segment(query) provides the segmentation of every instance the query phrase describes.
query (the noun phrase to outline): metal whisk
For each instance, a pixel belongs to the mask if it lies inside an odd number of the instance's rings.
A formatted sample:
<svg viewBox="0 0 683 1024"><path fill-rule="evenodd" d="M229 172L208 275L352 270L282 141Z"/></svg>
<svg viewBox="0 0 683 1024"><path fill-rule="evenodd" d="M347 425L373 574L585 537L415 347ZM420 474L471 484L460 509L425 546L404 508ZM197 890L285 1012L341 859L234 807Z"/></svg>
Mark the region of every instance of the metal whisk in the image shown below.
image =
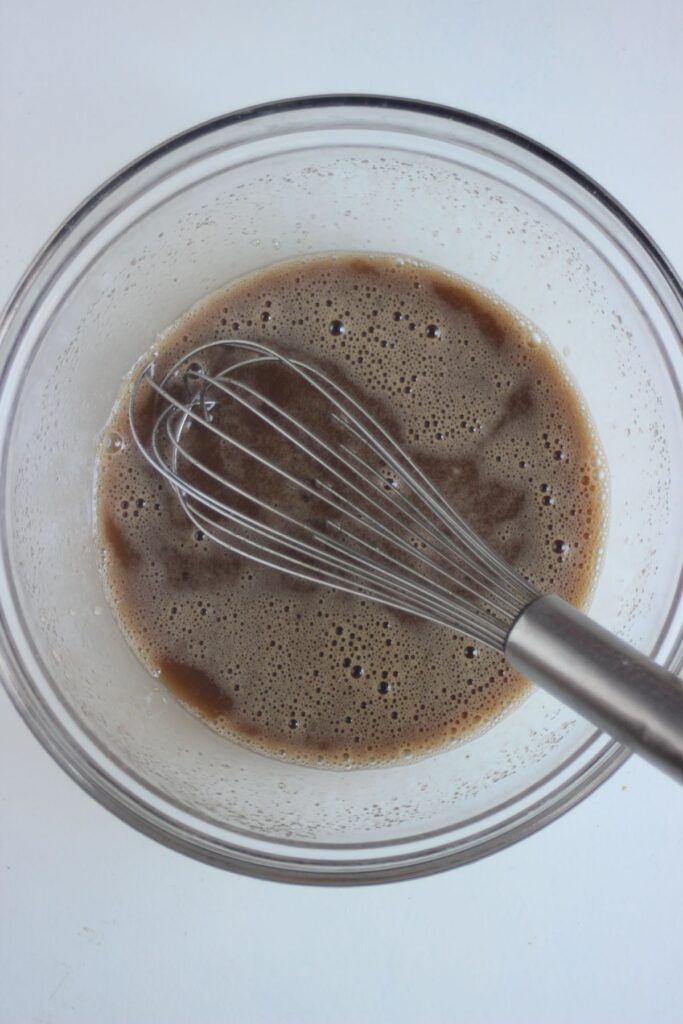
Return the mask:
<svg viewBox="0 0 683 1024"><path fill-rule="evenodd" d="M543 595L504 561L448 503L441 493L373 415L319 368L252 341L220 340L195 348L157 379L154 362L144 367L131 389L129 416L133 436L142 453L168 482L197 531L226 550L302 580L346 592L451 628L505 655L510 664L619 739L683 781L683 686L676 676L651 661L554 595Z"/></svg>

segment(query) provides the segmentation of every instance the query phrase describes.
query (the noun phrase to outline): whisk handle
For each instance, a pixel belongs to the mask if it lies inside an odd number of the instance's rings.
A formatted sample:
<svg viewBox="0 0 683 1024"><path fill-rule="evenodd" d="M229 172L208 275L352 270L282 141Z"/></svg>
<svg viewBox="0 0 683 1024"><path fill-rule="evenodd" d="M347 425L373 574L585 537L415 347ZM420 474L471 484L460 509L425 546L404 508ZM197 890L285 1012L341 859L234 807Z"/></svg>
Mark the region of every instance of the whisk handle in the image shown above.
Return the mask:
<svg viewBox="0 0 683 1024"><path fill-rule="evenodd" d="M525 608L512 627L506 640L505 653L511 666L547 690L620 741L683 783L683 681L638 652L555 595L547 595L537 599Z"/></svg>

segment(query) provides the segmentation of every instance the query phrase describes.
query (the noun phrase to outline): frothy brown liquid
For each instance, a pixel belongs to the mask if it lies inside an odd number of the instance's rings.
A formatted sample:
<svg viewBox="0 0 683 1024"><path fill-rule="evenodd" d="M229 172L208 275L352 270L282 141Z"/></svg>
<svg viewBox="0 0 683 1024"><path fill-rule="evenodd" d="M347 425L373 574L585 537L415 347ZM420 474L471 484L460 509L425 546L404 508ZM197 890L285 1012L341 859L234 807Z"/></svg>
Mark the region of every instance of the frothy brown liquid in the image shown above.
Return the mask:
<svg viewBox="0 0 683 1024"><path fill-rule="evenodd" d="M500 656L446 629L286 577L228 554L195 530L168 489L135 448L127 422L128 380L110 421L98 464L98 522L106 587L119 624L139 658L189 708L217 730L279 757L335 765L376 763L425 752L463 738L491 722L523 694L527 685ZM454 506L507 560L539 587L581 605L590 590L598 559L603 503L599 454L580 401L537 330L491 297L438 270L391 257L339 255L280 264L229 285L191 309L155 345L160 370L205 341L232 336L267 342L318 363L365 399Z"/></svg>

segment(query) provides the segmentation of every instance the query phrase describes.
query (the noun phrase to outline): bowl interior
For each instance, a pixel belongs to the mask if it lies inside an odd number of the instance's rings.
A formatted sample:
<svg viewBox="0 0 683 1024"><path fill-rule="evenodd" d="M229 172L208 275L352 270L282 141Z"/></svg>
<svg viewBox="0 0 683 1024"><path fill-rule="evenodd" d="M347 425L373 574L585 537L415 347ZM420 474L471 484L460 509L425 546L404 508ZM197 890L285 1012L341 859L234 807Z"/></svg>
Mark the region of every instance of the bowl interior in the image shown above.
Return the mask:
<svg viewBox="0 0 683 1024"><path fill-rule="evenodd" d="M321 251L360 250L402 254L449 269L494 291L541 327L578 383L604 448L610 477L609 530L591 612L600 622L646 651L670 657L681 625L677 600L682 558L680 522L683 446L680 410L680 356L670 322L633 256L585 205L579 187L565 180L561 188L529 172L530 155L472 128L428 118L336 118L306 112L284 120L274 114L216 129L141 167L110 192L50 259L14 326L18 341L2 395L4 522L3 605L15 661L33 701L52 715L73 741L125 794L216 843L286 844L338 852L416 842L442 834L484 847L491 829L505 829L605 756L609 743L594 728L539 690L476 740L429 758L381 769L340 772L277 763L217 736L189 714L140 666L121 636L104 598L93 540L92 496L94 452L123 376L156 335L191 304L229 280L272 262Z"/></svg>

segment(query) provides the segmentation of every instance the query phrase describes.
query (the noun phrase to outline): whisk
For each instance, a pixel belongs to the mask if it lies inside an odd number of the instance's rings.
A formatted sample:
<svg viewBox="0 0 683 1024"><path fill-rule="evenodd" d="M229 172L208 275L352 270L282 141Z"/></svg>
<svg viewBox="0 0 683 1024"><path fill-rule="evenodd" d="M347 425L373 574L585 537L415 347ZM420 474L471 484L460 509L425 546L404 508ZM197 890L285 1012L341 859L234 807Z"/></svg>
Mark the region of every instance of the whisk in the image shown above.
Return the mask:
<svg viewBox="0 0 683 1024"><path fill-rule="evenodd" d="M499 556L448 502L410 456L369 410L320 368L254 341L227 339L198 346L161 375L152 361L138 374L131 389L129 415L132 434L142 453L169 484L198 533L228 551L309 583L326 586L440 624L504 654L511 666L683 782L683 684L676 676L650 660L555 595L543 595Z"/></svg>

